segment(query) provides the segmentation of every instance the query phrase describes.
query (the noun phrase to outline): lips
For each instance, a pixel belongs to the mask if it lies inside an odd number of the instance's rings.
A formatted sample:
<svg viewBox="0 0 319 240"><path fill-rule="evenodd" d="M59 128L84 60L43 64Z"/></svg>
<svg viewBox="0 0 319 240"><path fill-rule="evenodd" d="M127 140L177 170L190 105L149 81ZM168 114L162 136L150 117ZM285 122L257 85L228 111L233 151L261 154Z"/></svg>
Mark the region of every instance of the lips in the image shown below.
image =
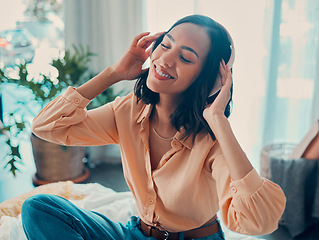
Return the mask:
<svg viewBox="0 0 319 240"><path fill-rule="evenodd" d="M175 78L170 75L160 67L155 65L154 64L153 72L155 77L160 80L166 80L173 79Z"/></svg>

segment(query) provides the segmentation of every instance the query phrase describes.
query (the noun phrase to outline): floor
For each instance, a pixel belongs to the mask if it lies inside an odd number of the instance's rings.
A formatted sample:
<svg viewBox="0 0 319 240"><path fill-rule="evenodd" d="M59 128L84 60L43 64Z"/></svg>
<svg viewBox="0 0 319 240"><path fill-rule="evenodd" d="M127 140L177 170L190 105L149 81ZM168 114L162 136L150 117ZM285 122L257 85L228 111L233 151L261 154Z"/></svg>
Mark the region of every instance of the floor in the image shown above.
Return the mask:
<svg viewBox="0 0 319 240"><path fill-rule="evenodd" d="M32 184L31 178L35 171L35 167L33 163L33 159L31 149L27 142L23 147L22 150L23 155L26 160L24 164L20 169L20 172L18 172L16 177L14 177L2 168L0 168L0 203L5 200L9 199L34 188ZM129 190L124 178L122 171L122 167L120 163L115 163L116 157L112 156L113 158L112 163L98 162L92 163L90 162L87 164L90 170L90 177L84 182L89 183L97 182L107 187L108 187L120 192ZM278 230L271 234L266 236L257 236L261 239L274 240L289 240L294 239L289 236L288 231L284 227L280 227ZM319 239L319 234L318 230L314 229L310 229L310 231L299 238L294 238L297 240L312 240ZM117 162L120 162L119 158Z"/></svg>

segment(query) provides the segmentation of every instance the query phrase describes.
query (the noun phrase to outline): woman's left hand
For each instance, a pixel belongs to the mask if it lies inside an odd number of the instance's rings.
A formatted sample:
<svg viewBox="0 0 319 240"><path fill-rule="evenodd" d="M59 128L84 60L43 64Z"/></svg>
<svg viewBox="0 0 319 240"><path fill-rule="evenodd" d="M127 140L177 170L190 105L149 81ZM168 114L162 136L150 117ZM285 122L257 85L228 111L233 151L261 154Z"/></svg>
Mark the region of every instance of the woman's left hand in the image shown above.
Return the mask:
<svg viewBox="0 0 319 240"><path fill-rule="evenodd" d="M226 66L224 60L220 63L220 74L222 78L221 83L222 81L222 86L218 95L212 104L209 105L204 109L203 114L204 118L207 120L211 117L215 115L220 115L224 116L224 112L230 98L230 91L232 83L232 75L229 66Z"/></svg>

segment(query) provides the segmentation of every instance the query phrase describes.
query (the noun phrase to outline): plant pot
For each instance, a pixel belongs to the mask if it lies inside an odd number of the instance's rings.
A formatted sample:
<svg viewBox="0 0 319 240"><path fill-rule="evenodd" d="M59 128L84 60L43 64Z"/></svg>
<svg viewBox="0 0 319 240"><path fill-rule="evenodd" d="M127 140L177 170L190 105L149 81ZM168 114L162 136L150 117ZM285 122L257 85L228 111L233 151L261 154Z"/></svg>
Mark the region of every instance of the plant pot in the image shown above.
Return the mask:
<svg viewBox="0 0 319 240"><path fill-rule="evenodd" d="M33 185L40 185L53 182L70 180L76 183L85 181L89 176L89 171L85 166L83 160L85 157L85 147L77 146L67 147L56 144L43 140L32 134L31 137L32 149L34 157L36 168L36 172L33 178Z"/></svg>

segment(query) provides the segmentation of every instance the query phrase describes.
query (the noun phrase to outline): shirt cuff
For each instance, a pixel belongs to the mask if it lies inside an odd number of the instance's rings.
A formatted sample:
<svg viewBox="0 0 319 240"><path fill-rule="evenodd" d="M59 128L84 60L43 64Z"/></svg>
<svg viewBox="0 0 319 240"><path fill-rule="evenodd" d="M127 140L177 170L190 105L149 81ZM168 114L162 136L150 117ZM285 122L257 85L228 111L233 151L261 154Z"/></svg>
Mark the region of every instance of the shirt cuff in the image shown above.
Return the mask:
<svg viewBox="0 0 319 240"><path fill-rule="evenodd" d="M90 102L91 100L88 99L84 97L79 93L78 93L74 87L68 87L67 89L62 96L67 100L76 106L81 108L85 108Z"/></svg>
<svg viewBox="0 0 319 240"><path fill-rule="evenodd" d="M231 190L234 194L235 195L245 197L249 197L257 191L261 186L263 182L262 178L259 175L255 169L253 168L244 178L237 180L231 182L230 185Z"/></svg>

